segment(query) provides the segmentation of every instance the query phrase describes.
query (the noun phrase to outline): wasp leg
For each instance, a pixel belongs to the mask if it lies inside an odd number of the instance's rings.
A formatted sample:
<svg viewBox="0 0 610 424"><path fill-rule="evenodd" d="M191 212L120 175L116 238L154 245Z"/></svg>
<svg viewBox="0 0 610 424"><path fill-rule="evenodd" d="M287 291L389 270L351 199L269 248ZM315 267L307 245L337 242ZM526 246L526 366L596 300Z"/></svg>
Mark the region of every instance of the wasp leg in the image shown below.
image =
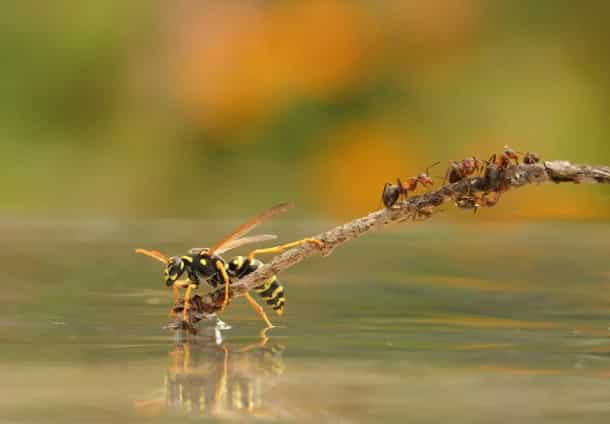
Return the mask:
<svg viewBox="0 0 610 424"><path fill-rule="evenodd" d="M170 317L174 317L176 314L175 309L175 305L178 303L180 294L179 291L180 288L184 288L191 284L190 281L186 280L179 280L181 281L177 281L172 285L173 297L173 303L171 308L169 314Z"/></svg>
<svg viewBox="0 0 610 424"><path fill-rule="evenodd" d="M274 326L273 325L268 318L264 310L252 297L249 293L245 293L244 296L250 305L260 317L264 320L267 325L267 328L271 328Z"/></svg>
<svg viewBox="0 0 610 424"><path fill-rule="evenodd" d="M174 317L176 314L175 310L175 306L178 302L179 298L179 292L178 288L175 283L173 286L172 284L173 297L173 301L172 306L169 312L169 317Z"/></svg>
<svg viewBox="0 0 610 424"><path fill-rule="evenodd" d="M224 298L223 303L221 309L221 313L227 305L229 300L230 284L230 279L222 262L218 261L216 263L216 267L217 269L220 273L222 277L224 285Z"/></svg>
<svg viewBox="0 0 610 424"><path fill-rule="evenodd" d="M192 289L197 287L197 285L193 284L189 284L186 289L184 300L182 317L182 321L186 322L187 321L187 317L188 311L190 304L190 300Z"/></svg>
<svg viewBox="0 0 610 424"><path fill-rule="evenodd" d="M286 244L263 249L257 249L251 252L247 257L249 261L253 260L255 255L266 253L278 253L290 248L306 243L310 243L315 244L318 248L322 249L324 247L324 243L320 240L313 238L306 238L290 243Z"/></svg>

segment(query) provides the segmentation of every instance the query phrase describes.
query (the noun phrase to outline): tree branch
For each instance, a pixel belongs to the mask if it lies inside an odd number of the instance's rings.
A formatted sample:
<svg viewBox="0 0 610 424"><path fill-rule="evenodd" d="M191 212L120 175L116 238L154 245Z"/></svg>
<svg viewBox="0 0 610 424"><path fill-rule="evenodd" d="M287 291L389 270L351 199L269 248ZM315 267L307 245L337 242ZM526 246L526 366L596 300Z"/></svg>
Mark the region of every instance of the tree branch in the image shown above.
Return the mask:
<svg viewBox="0 0 610 424"><path fill-rule="evenodd" d="M454 201L458 207L469 209L494 206L502 193L512 188L517 188L530 184L537 184L549 182L560 183L568 182L577 183L610 183L610 167L602 166L576 165L566 161L548 161L543 163L511 165L505 168L499 168L494 165L488 165L484 175L465 179L424 194L410 197L406 201L398 202L393 208L379 210L314 236L325 244L322 250L310 243L303 244L279 254L266 264L253 273L248 275L231 285L231 297L241 296L273 276L309 257L320 253L327 257L336 248L343 243L361 236L370 231L382 228L386 225L403 221L408 219L421 220L431 216L435 208L448 201ZM223 299L216 292L202 296L195 308L199 313L210 314L218 311Z"/></svg>

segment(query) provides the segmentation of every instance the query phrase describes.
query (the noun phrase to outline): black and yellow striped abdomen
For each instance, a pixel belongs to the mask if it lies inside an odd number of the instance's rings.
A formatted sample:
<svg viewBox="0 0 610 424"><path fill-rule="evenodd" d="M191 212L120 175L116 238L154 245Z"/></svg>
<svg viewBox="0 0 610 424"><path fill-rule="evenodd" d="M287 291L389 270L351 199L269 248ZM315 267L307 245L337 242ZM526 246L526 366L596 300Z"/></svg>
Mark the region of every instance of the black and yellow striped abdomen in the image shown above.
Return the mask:
<svg viewBox="0 0 610 424"><path fill-rule="evenodd" d="M282 315L285 303L285 289L275 275L267 281L253 289L267 304L271 306L278 315ZM228 262L228 274L232 277L241 278L253 272L262 266L262 262L256 259L251 261L242 256L237 256Z"/></svg>

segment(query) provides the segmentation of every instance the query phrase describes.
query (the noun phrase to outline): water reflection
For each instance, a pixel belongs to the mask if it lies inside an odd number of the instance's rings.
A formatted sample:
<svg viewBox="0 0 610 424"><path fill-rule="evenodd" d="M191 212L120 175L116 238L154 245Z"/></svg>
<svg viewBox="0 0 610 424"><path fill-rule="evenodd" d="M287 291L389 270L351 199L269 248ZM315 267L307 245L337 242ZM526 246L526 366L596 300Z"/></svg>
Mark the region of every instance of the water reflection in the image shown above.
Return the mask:
<svg viewBox="0 0 610 424"><path fill-rule="evenodd" d="M281 345L272 343L263 332L260 336L260 340L254 343L240 346L229 346L224 339L222 332L218 327L205 329L195 336L181 331L176 333L176 344L168 356L168 366L163 378L163 387L150 399L135 402L136 411L140 414L152 416L170 414L186 415L192 417L236 418L248 416L271 418L278 417L279 411L273 401L272 388L284 371L283 353L285 348Z"/></svg>

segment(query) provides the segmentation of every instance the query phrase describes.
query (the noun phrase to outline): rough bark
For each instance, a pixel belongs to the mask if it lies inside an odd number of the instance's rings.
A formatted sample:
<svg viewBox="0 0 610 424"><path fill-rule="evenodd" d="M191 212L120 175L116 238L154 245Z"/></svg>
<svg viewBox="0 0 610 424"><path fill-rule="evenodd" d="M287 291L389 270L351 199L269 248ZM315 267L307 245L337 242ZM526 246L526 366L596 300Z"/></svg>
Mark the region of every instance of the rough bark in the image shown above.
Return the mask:
<svg viewBox="0 0 610 424"><path fill-rule="evenodd" d="M370 231L382 228L386 225L403 221L408 219L421 220L431 216L435 208L449 201L455 202L458 207L469 209L494 205L502 192L530 184L537 184L550 182L559 183L610 183L610 166L575 165L567 161L548 161L543 163L511 165L505 168L499 168L494 165L488 167L483 175L467 178L421 195L411 196L406 200L397 202L391 209L378 210L367 215L331 229L323 233L313 236L324 243L324 248L320 249L312 244L304 244L281 253L255 272L245 277L231 285L231 297L237 297L242 295L274 275L276 275L309 257L317 254L328 255L341 244L361 236ZM192 308L198 313L210 314L218 311L223 297L216 292L202 296ZM495 197L495 201L486 202L481 199Z"/></svg>

